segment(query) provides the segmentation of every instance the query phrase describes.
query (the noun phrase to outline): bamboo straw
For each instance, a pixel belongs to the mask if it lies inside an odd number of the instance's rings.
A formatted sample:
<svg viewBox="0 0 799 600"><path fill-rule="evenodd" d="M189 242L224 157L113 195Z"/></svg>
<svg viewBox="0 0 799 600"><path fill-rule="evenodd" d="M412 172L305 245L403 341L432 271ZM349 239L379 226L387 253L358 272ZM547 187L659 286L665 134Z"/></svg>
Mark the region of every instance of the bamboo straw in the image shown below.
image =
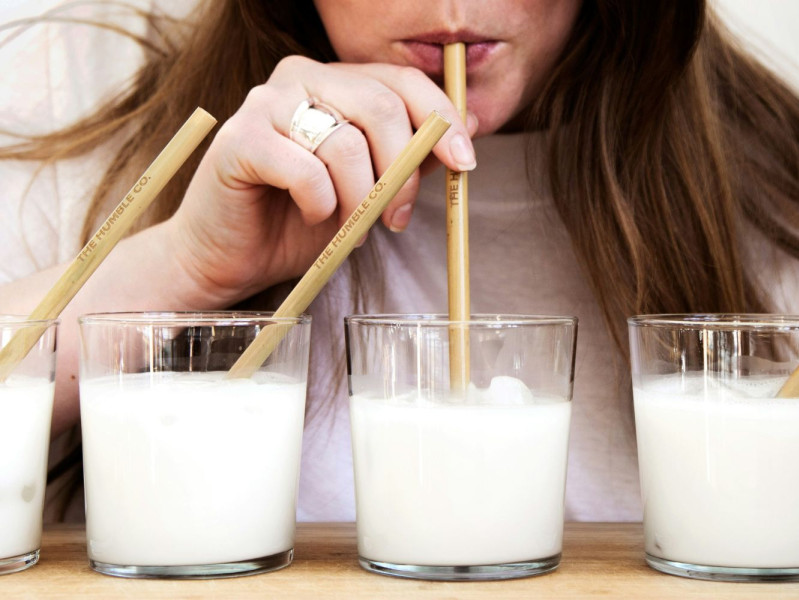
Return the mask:
<svg viewBox="0 0 799 600"><path fill-rule="evenodd" d="M793 371L777 393L777 398L795 398L799 397L799 367Z"/></svg>
<svg viewBox="0 0 799 600"><path fill-rule="evenodd" d="M133 223L150 204L214 126L217 120L201 108L197 108L146 170L76 257L30 315L29 320L53 319L59 315ZM43 326L20 329L0 352L0 382L4 381L37 342L47 327Z"/></svg>
<svg viewBox="0 0 799 600"><path fill-rule="evenodd" d="M448 291L449 319L456 321L469 321L470 315L469 260L468 221L468 182L467 173L446 169L446 196ZM465 43L455 43L444 46L444 79L445 91L459 112L462 120L466 121L466 66ZM469 333L468 326L451 326L449 334L450 386L452 390L466 390L470 379L470 366Z"/></svg>
<svg viewBox="0 0 799 600"><path fill-rule="evenodd" d="M450 126L450 122L437 112L433 111L344 224L274 314L275 318L297 317L306 309L394 197ZM263 328L234 364L228 373L228 378L248 378L262 365L286 333L290 326L271 326Z"/></svg>

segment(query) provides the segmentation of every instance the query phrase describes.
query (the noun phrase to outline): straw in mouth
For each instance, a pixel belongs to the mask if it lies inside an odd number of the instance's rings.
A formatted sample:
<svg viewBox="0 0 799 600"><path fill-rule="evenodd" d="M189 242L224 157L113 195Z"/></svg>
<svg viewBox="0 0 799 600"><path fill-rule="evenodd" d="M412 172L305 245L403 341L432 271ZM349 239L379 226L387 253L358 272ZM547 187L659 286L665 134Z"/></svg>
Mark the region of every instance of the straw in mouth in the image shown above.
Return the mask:
<svg viewBox="0 0 799 600"><path fill-rule="evenodd" d="M450 321L469 321L470 315L469 260L468 221L468 177L466 172L459 172L446 169L446 194L448 299ZM445 91L459 112L461 119L466 122L466 55L465 44L459 42L445 45L444 50L444 75ZM453 390L466 390L470 379L469 326L453 325L450 330L449 342L450 346L450 385Z"/></svg>

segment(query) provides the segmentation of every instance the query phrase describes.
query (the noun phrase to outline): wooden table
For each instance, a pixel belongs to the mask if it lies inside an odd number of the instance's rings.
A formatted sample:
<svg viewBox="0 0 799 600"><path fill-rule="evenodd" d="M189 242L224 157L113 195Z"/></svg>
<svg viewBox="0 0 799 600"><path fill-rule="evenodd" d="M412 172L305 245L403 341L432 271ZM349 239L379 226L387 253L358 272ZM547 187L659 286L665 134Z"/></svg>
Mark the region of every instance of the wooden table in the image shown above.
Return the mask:
<svg viewBox="0 0 799 600"><path fill-rule="evenodd" d="M799 583L742 584L691 580L659 573L649 568L643 560L641 524L567 523L562 563L555 572L540 576L507 581L483 582L436 582L401 579L369 573L358 567L354 524L299 524L294 563L281 571L239 578L196 581L137 580L116 578L95 573L88 567L83 526L52 526L45 529L40 563L26 571L0 577L0 599L79 598L83 600L98 598L198 599L203 598L235 599L239 598L322 599L396 598L400 599L433 598L438 600L484 598L492 600L603 597L640 599L733 598L799 598Z"/></svg>

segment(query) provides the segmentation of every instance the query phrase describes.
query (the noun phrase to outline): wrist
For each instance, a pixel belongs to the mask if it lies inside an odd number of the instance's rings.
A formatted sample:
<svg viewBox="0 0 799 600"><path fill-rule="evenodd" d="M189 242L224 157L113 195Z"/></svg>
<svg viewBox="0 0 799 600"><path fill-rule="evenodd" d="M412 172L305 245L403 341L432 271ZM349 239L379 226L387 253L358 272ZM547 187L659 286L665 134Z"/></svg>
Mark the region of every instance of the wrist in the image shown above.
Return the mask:
<svg viewBox="0 0 799 600"><path fill-rule="evenodd" d="M198 240L187 239L188 234L177 225L173 218L154 226L162 230L157 233L166 239L164 260L169 261L174 301L185 310L209 310L226 308L260 291L255 287L228 285L209 275L209 266L200 253L194 250L202 242Z"/></svg>

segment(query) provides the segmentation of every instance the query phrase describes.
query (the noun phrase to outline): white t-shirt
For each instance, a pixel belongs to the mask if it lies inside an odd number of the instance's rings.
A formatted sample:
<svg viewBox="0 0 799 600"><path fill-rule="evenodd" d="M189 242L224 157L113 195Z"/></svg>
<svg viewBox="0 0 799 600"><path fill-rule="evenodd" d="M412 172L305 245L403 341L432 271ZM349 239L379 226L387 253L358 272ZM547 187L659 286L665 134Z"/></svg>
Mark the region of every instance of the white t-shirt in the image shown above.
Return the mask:
<svg viewBox="0 0 799 600"><path fill-rule="evenodd" d="M641 520L629 376L607 333L600 311L572 250L566 230L555 212L544 178L534 175L529 183L525 158L527 151L534 164L541 164L540 138L532 134L493 135L476 141L478 167L469 177L471 302L474 313L575 315L579 323L566 499L566 519L606 521ZM0 127L14 130L45 131L64 124L91 109L97 97L116 89L142 58L137 45L106 32L87 28L80 37L70 28L44 24L0 48L0 63L26 66L1 72ZM312 384L309 393L310 414L304 435L298 519L312 521L354 520L355 513L344 360L343 316L351 310L350 267L346 263L308 310L313 315ZM0 283L20 278L37 270L72 259L80 246L78 236L91 191L108 157L99 155L89 160L70 161L45 170L29 186L35 166L0 161L0 177L5 187L0 209ZM394 234L379 225L372 229L369 244L355 252L366 253L377 247L379 268L362 275L367 297L378 298L365 306L369 312L443 313L447 311L444 178L442 169L424 178L411 225L402 234ZM796 269L760 236L750 236L750 264L774 293L778 310L795 307ZM147 35L145 23L130 21L142 35Z"/></svg>

